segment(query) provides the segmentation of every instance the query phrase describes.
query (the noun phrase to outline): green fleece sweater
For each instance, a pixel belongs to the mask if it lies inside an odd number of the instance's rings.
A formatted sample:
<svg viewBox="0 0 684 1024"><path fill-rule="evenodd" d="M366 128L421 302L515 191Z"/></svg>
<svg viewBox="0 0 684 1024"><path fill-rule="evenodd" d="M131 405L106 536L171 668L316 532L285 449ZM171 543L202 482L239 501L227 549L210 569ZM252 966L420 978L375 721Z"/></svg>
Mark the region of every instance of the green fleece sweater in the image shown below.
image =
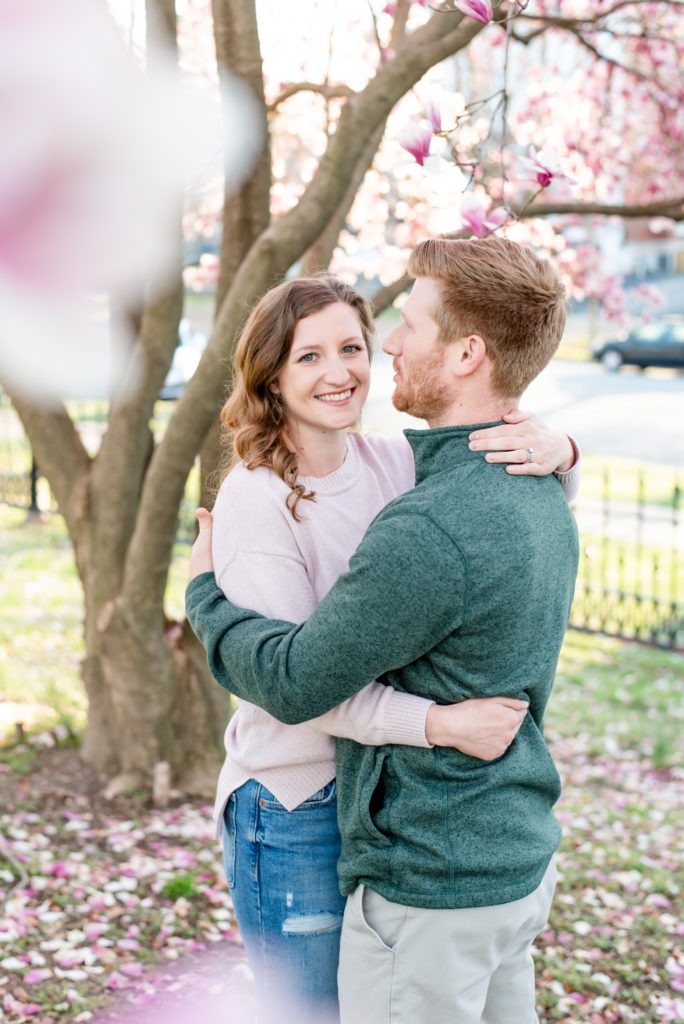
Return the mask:
<svg viewBox="0 0 684 1024"><path fill-rule="evenodd" d="M467 447L473 425L407 432L416 460L416 488L391 502L372 522L349 568L304 625L269 620L228 603L209 573L192 580L186 592L187 617L207 652L211 670L220 684L290 724L318 716L378 678L401 690L446 703L477 696L509 695L529 699L530 710L514 743L500 759L486 763L451 748L367 747L345 740L338 741L339 820L343 844L339 869L342 892L348 893L362 881L393 902L429 908L485 907L522 898L538 887L561 835L552 809L560 793L559 777L543 738L543 720L573 595L578 556L577 529L562 491L553 477L514 478Z"/></svg>

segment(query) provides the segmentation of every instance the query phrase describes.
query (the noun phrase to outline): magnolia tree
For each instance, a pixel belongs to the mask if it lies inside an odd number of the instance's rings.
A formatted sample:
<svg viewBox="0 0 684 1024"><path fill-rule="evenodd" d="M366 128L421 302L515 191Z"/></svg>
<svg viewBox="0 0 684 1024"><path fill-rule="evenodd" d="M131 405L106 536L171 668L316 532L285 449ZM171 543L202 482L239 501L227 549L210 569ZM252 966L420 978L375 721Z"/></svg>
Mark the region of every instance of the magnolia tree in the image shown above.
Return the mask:
<svg viewBox="0 0 684 1024"><path fill-rule="evenodd" d="M45 406L11 383L7 385L68 527L85 596L85 657L82 670L90 707L82 755L117 787L149 780L157 763L170 761L177 785L201 790L213 781L229 702L211 679L187 625L166 619L164 597L180 506L189 472L201 452L206 474L216 465L216 417L230 383L231 352L245 314L262 293L289 272L332 268L350 279L375 282L377 309L394 300L406 286L405 263L410 246L428 234L484 236L494 230L543 248L555 256L573 294L602 296L614 304L613 284L599 274L590 235L597 219L613 216L683 219L684 199L679 182L683 136L681 3L600 0L450 3L360 0L323 4L308 0L283 5L277 0L177 0L148 0L148 15L161 14L179 48L182 72L205 89L229 71L244 82L255 99L249 131L265 140L247 178L213 205L210 191L185 212L192 224L222 223L220 257L203 271L214 276L216 303L213 333L197 370L177 403L161 441L154 442L149 423L176 344L183 292L180 247L175 251L175 277L127 321L135 326L132 347L141 369L136 391L121 390L110 400L107 430L97 454L88 454L64 405ZM131 46L139 48L140 13L129 4L123 23ZM231 141L239 151L243 141L239 128Z"/></svg>

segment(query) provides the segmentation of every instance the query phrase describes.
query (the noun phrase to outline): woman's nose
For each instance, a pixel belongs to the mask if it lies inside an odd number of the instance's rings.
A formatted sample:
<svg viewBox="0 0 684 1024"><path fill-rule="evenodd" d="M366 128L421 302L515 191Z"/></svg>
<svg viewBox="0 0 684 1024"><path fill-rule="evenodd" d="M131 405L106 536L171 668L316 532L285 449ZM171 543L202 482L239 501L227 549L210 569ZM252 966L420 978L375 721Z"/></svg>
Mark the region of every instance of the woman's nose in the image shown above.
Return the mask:
<svg viewBox="0 0 684 1024"><path fill-rule="evenodd" d="M335 359L328 362L326 369L326 380L331 383L340 384L346 384L350 379L351 375L348 366L340 359Z"/></svg>

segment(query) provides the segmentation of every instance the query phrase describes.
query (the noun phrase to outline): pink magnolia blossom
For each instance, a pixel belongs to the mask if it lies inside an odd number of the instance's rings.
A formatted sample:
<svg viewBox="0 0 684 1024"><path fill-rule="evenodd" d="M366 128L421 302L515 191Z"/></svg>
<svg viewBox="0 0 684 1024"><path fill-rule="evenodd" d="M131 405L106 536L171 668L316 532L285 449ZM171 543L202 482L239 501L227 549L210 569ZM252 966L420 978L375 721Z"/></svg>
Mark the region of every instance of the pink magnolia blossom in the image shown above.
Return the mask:
<svg viewBox="0 0 684 1024"><path fill-rule="evenodd" d="M6 993L3 999L3 1006L6 1011L20 1015L19 1020L23 1016L30 1016L41 1012L43 1008L40 1004L34 1003L25 1003L13 997L10 993Z"/></svg>
<svg viewBox="0 0 684 1024"><path fill-rule="evenodd" d="M38 984L43 982L52 977L52 971L48 968L37 968L30 971L25 974L23 980L25 984Z"/></svg>
<svg viewBox="0 0 684 1024"><path fill-rule="evenodd" d="M142 964L136 962L134 963L125 963L121 965L120 971L122 975L131 978L138 978L142 977L144 970Z"/></svg>
<svg viewBox="0 0 684 1024"><path fill-rule="evenodd" d="M431 99L426 106L426 116L432 127L433 133L438 134L442 129L441 115L437 104Z"/></svg>
<svg viewBox="0 0 684 1024"><path fill-rule="evenodd" d="M121 989L129 986L130 982L123 974L116 970L111 972L106 981L106 987L111 990L117 991Z"/></svg>
<svg viewBox="0 0 684 1024"><path fill-rule="evenodd" d="M492 3L488 0L458 0L454 6L464 14L484 25L488 24L493 19L493 14Z"/></svg>
<svg viewBox="0 0 684 1024"><path fill-rule="evenodd" d="M50 867L46 869L46 873L57 878L69 878L73 873L72 869L65 861L55 861Z"/></svg>
<svg viewBox="0 0 684 1024"><path fill-rule="evenodd" d="M684 1001L676 999L677 1000L668 1000L659 1004L657 1009L659 1014L663 1021L668 1022L674 1022L681 1021L684 1014Z"/></svg>
<svg viewBox="0 0 684 1024"><path fill-rule="evenodd" d="M402 133L399 138L399 144L412 155L418 164L422 167L430 151L430 146L433 134L433 127L431 123L427 121L420 121L413 129L409 129Z"/></svg>
<svg viewBox="0 0 684 1024"><path fill-rule="evenodd" d="M464 228L470 231L476 238L484 238L492 233L508 219L508 213L502 208L498 208L487 211L476 196L468 195L463 198L459 211Z"/></svg>
<svg viewBox="0 0 684 1024"><path fill-rule="evenodd" d="M537 152L534 146L530 146L529 152L531 156L519 158L518 179L535 182L540 188L548 188L553 181L565 180L569 183L575 184L574 179L559 170L554 159L542 152Z"/></svg>

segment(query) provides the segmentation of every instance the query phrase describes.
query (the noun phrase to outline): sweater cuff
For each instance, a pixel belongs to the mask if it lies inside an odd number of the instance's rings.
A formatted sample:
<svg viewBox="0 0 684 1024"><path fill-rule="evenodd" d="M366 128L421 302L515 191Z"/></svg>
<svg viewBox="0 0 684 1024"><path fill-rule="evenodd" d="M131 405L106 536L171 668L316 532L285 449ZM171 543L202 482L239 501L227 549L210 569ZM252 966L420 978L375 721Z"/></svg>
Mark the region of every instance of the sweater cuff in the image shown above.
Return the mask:
<svg viewBox="0 0 684 1024"><path fill-rule="evenodd" d="M576 441L569 435L567 435L573 449L575 460L571 468L564 472L554 471L554 475L561 484L565 492L568 502L572 502L578 495L582 472L581 459L581 453Z"/></svg>
<svg viewBox="0 0 684 1024"><path fill-rule="evenodd" d="M214 596L216 591L220 592L213 572L206 572L200 574L192 579L187 585L185 593L185 602L186 614L191 626L195 631L195 624L193 621L193 615L204 598Z"/></svg>
<svg viewBox="0 0 684 1024"><path fill-rule="evenodd" d="M395 696L385 709L383 727L393 734L392 743L427 748L432 746L426 739L426 721L428 709L436 702L416 695L395 691Z"/></svg>

